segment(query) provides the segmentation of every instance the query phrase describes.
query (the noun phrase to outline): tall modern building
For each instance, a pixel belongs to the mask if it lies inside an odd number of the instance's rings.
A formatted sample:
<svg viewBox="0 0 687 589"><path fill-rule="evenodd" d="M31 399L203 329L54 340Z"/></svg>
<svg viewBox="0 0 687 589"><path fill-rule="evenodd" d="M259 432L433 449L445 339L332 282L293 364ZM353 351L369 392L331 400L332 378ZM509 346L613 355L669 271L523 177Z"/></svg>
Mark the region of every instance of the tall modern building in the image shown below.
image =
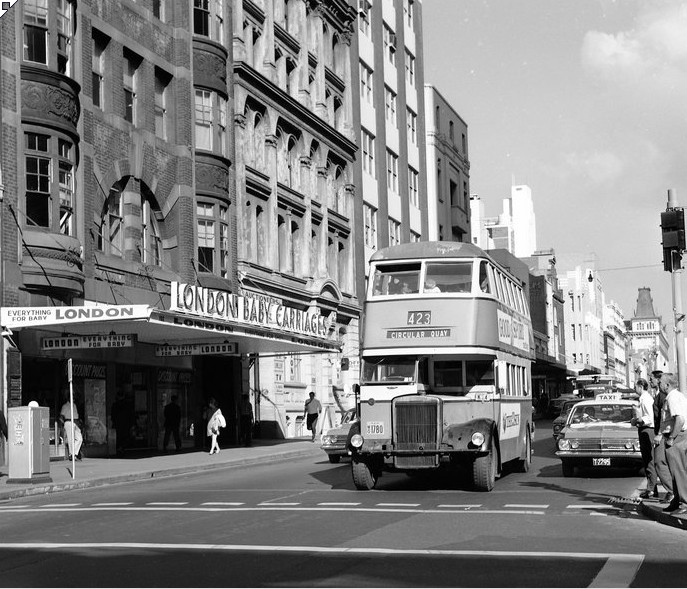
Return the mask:
<svg viewBox="0 0 687 589"><path fill-rule="evenodd" d="M356 124L352 96L357 95L356 10L344 0L270 0L173 2L169 0L28 0L17 3L0 18L1 178L0 319L3 335L0 353L0 407L9 408L35 400L48 408L54 424L71 374L88 455L106 455L114 448L110 408L121 398L128 449L160 447L164 405L176 395L182 408L183 445L204 443L204 404L213 395L227 417L224 443L238 438L238 403L242 392L249 393L267 436L297 435L306 391L313 390L331 407L349 382L345 359L357 357L359 305L357 299L355 221L362 218L362 202L355 192Z"/></svg>
<svg viewBox="0 0 687 589"><path fill-rule="evenodd" d="M426 127L427 145L427 197L428 239L434 241L450 240L455 241L470 241L470 204L468 142L468 128L466 123L434 86L425 84L425 104L427 115Z"/></svg>
<svg viewBox="0 0 687 589"><path fill-rule="evenodd" d="M359 239L359 266L366 266L370 256L376 249L404 242L426 239L428 234L426 178L424 80L422 37L422 2L418 0L359 0L358 32L357 36L359 55L358 71L360 86L360 155L362 172L363 226ZM364 288L364 274L360 272L360 289Z"/></svg>
<svg viewBox="0 0 687 589"><path fill-rule="evenodd" d="M485 215L484 204L476 194L471 196L471 216L472 242L484 249L505 248L518 257L529 257L536 251L536 222L531 190L529 186L523 185L513 185L511 189L511 197L502 200L502 212L497 216L490 217Z"/></svg>

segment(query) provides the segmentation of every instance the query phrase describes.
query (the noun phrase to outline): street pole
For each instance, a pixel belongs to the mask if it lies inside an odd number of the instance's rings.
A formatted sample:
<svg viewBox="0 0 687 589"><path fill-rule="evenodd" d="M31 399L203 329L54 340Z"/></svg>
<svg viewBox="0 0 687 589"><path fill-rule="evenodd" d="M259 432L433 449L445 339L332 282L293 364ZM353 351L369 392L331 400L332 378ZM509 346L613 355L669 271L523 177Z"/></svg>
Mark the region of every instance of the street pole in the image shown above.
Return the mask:
<svg viewBox="0 0 687 589"><path fill-rule="evenodd" d="M671 252L672 260L672 266L671 277L675 331L676 358L679 386L679 390L684 393L687 393L687 374L685 368L685 349L684 330L683 328L685 316L682 310L682 291L681 287L682 267L682 253L679 249ZM677 198L673 190L669 188L667 208L670 209L678 207Z"/></svg>

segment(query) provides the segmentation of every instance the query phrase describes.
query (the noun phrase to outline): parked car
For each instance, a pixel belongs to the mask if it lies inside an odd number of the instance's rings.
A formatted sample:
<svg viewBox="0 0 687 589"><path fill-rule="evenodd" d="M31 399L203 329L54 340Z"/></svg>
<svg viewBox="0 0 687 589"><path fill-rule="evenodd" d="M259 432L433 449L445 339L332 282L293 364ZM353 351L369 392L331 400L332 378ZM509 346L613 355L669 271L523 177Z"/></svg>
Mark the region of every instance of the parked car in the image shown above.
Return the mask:
<svg viewBox="0 0 687 589"><path fill-rule="evenodd" d="M576 394L567 394L563 394L558 397L551 399L549 405L549 409L548 411L550 415L556 417L560 414L565 403L569 401L574 401L578 402L584 399Z"/></svg>
<svg viewBox="0 0 687 589"><path fill-rule="evenodd" d="M564 477L574 476L575 467L608 467L625 466L642 467L642 460L637 429L631 422L635 414L636 401L622 399L620 394L606 395L576 403L571 409L557 441L557 455L561 460Z"/></svg>
<svg viewBox="0 0 687 589"><path fill-rule="evenodd" d="M331 463L336 463L340 462L341 458L350 455L349 444L351 436L355 433L359 433L359 420L355 409L349 409L343 414L341 422L339 426L330 429L322 435L322 449L326 452Z"/></svg>
<svg viewBox="0 0 687 589"><path fill-rule="evenodd" d="M567 419L567 417L570 411L575 405L581 401L579 398L574 400L567 400L563 405L559 416L554 419L552 423L553 436L556 440L558 439Z"/></svg>

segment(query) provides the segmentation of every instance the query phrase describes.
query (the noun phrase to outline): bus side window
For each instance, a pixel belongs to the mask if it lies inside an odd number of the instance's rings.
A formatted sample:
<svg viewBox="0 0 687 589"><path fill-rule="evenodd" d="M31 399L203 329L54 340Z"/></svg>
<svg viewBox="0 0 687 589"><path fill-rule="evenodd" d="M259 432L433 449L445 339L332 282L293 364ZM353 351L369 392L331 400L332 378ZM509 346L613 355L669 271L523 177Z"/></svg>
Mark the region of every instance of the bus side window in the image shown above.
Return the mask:
<svg viewBox="0 0 687 589"><path fill-rule="evenodd" d="M485 293L489 293L491 292L489 275L488 270L488 263L485 261L481 261L479 271L479 284L481 292Z"/></svg>

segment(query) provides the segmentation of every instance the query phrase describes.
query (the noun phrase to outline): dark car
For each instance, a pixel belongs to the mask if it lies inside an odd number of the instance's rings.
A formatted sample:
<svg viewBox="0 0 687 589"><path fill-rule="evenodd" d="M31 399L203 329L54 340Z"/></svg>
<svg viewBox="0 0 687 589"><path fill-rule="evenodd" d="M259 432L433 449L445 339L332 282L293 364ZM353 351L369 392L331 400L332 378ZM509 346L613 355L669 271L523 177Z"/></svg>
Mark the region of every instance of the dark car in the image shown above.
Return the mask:
<svg viewBox="0 0 687 589"><path fill-rule="evenodd" d="M558 439L562 430L565 425L566 420L568 415L570 411L581 399L577 399L573 400L567 400L563 405L561 410L560 415L553 420L552 425L553 435L554 439Z"/></svg>
<svg viewBox="0 0 687 589"><path fill-rule="evenodd" d="M350 455L349 444L351 436L355 433L359 433L359 421L355 409L349 409L343 414L340 426L330 429L322 435L322 449L326 452L331 463L336 463L340 462L341 458Z"/></svg>

